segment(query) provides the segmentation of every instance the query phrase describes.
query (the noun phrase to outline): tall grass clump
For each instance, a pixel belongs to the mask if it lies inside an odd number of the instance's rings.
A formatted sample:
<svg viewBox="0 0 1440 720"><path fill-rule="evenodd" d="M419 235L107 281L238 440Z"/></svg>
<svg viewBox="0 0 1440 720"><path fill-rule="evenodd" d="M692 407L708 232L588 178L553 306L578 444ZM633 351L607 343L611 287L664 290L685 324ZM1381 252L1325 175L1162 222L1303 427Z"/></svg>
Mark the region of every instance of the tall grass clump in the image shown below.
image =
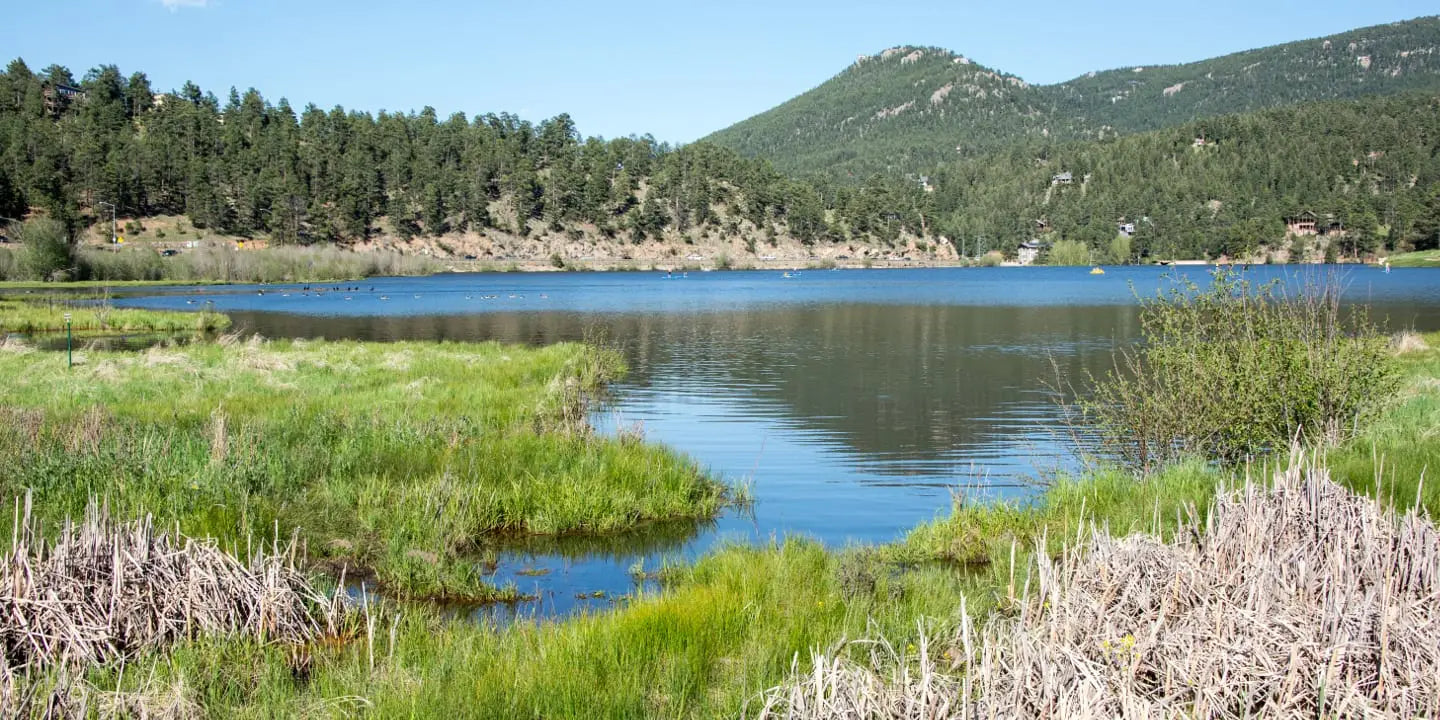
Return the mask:
<svg viewBox="0 0 1440 720"><path fill-rule="evenodd" d="M1116 367L1100 379L1091 378L1093 393L1078 405L1080 419L1095 430L1103 451L1129 468L1147 473L1188 455L1231 464L1246 461L1299 441L1330 444L1351 436L1362 421L1374 416L1398 388L1398 369L1386 341L1361 309L1340 307L1340 280L1334 276L1290 289L1277 281L1256 286L1237 272L1219 270L1207 289L1183 278L1172 279L1173 286L1142 302L1140 320L1143 342L1117 353Z"/></svg>
<svg viewBox="0 0 1440 720"><path fill-rule="evenodd" d="M79 252L79 264L84 276L98 280L125 281L147 280L257 282L327 281L382 276L433 274L441 269L439 264L428 258L388 252L355 252L332 247L277 247L258 250L236 250L225 244L208 244L197 248L185 250L173 257L162 257L151 248L133 248L116 251L101 249L84 249Z"/></svg>
<svg viewBox="0 0 1440 720"><path fill-rule="evenodd" d="M353 621L343 594L328 594L316 588L296 567L296 543L259 542L245 562L219 549L213 540L194 540L159 528L150 516L126 524L113 520L104 506L92 500L80 522L66 522L55 538L46 538L31 515L32 498L27 495L13 532L10 550L0 562L0 716L22 717L169 717L144 693L121 696L85 684L83 674L93 667L121 667L138 656L204 637L295 647L326 637L339 637Z"/></svg>

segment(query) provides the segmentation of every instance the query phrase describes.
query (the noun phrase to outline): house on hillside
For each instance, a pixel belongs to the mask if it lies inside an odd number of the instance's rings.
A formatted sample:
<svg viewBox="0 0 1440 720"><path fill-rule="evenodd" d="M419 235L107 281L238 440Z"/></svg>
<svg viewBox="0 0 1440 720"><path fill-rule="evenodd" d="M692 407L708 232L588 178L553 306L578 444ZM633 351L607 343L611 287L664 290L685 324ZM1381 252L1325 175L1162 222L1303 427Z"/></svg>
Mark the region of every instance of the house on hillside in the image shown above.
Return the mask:
<svg viewBox="0 0 1440 720"><path fill-rule="evenodd" d="M46 111L53 114L59 112L71 102L85 99L86 95L85 91L80 88L68 85L48 82L43 87L42 94Z"/></svg>
<svg viewBox="0 0 1440 720"><path fill-rule="evenodd" d="M1133 237L1136 232L1136 227L1134 222L1126 222L1122 220L1117 225L1119 235L1126 237Z"/></svg>
<svg viewBox="0 0 1440 720"><path fill-rule="evenodd" d="M1017 260L1020 265L1029 265L1034 263L1038 258L1041 251L1046 247L1045 243L1032 239L1021 244L1017 252Z"/></svg>
<svg viewBox="0 0 1440 720"><path fill-rule="evenodd" d="M1317 226L1318 216L1313 212L1306 210L1296 215L1284 218L1287 230L1287 234L1299 236L1306 235L1314 235L1318 234Z"/></svg>
<svg viewBox="0 0 1440 720"><path fill-rule="evenodd" d="M1068 184L1072 184L1073 180L1073 174L1069 171L1065 171L1060 173L1059 173L1052 176L1052 185Z"/></svg>

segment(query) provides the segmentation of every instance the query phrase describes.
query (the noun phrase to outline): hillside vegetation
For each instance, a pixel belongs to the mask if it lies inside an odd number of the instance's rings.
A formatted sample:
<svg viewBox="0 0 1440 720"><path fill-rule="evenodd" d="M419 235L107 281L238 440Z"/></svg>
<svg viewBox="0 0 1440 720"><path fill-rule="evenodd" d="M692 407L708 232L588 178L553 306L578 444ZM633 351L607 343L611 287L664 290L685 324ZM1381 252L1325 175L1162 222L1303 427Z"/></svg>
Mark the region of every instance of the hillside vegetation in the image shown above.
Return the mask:
<svg viewBox="0 0 1440 720"><path fill-rule="evenodd" d="M266 236L272 244L359 243L381 236L401 239L490 232L522 238L542 233L640 243L657 236L679 241L711 228L761 241L783 236L810 244L839 226L846 237L863 243L898 236L900 226L877 210L867 218L835 216L814 185L785 177L764 162L706 143L675 149L650 137L582 138L567 114L534 124L505 113L441 118L429 107L417 113L370 113L307 106L297 113L284 98L272 104L257 90L231 91L224 102L190 82L174 93L156 93L143 72L125 76L113 64L94 68L77 81L65 67L53 65L38 74L17 58L0 75L0 217L20 218L37 211L74 229L104 220L106 238L112 213L128 221L158 216L186 216L196 235Z"/></svg>
<svg viewBox="0 0 1440 720"><path fill-rule="evenodd" d="M1096 73L1060 85L1036 87L938 48L897 48L860 61L814 91L704 141L678 148L644 137L582 138L566 114L534 124L506 114L370 113L268 102L258 90L232 91L224 103L189 82L178 93L154 93L143 72L125 76L114 66L96 67L78 82L59 65L37 73L17 59L0 76L0 217L49 216L75 237L108 238L112 205L124 233L146 240L263 238L270 244L313 244L473 260L477 267L730 267L819 262L943 263L994 252L1013 258L1019 244L1035 238L1083 262L1232 257L1281 261L1362 258L1389 251L1425 250L1440 245L1440 18L1426 18L1177 66ZM0 249L0 278L145 279L194 277L145 252L24 254ZM1344 233L1291 239L1283 220L1306 212ZM267 277L319 276L302 267L263 274Z"/></svg>
<svg viewBox="0 0 1440 720"><path fill-rule="evenodd" d="M1051 243L1062 238L1081 241L1097 252L1108 250L1122 222L1135 225L1130 253L1159 259L1193 257L1251 257L1263 249L1277 259L1364 257L1387 247L1434 248L1440 243L1440 99L1433 93L1318 103L1202 120L1172 128L1099 141L1020 144L976 158L954 161L931 172L934 223L957 244L971 249L1012 248L1019 238L1035 237ZM1284 218L1313 211L1320 225L1338 224L1345 232L1331 235L1287 238ZM1071 177L1069 184L1054 181L1063 172Z"/></svg>
<svg viewBox="0 0 1440 720"><path fill-rule="evenodd" d="M1057 85L1037 86L942 48L901 46L860 59L828 81L772 109L708 136L706 140L771 160L779 170L796 174L821 173L840 180L863 179L873 172L920 173L939 162L998 149L1024 139L1098 139L1181 124L1201 118L1318 101L1440 89L1440 18L1429 17L1237 53L1183 65L1132 67L1091 73Z"/></svg>

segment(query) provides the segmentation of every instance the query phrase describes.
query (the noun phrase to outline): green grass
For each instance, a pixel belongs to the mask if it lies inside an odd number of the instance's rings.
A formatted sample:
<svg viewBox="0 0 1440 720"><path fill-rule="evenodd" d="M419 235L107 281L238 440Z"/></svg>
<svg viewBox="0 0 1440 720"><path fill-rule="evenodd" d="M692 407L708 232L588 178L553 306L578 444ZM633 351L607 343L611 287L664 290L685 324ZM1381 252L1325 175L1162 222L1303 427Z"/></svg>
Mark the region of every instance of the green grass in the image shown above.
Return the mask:
<svg viewBox="0 0 1440 720"><path fill-rule="evenodd" d="M828 551L813 542L791 539L760 547L726 547L689 566L662 571L664 590L631 598L612 608L562 622L517 625L499 630L408 606L380 610L371 644L363 637L299 651L221 639L198 640L127 667L123 677L112 668L91 670L90 679L97 687L154 690L180 683L210 717L343 717L362 711L374 717L731 718L755 709L760 692L784 680L796 656L804 666L812 649L829 649L842 640L883 635L904 648L922 624L939 633L955 623L962 606L975 618L1006 609L1012 584L1025 582L1008 571L1013 546L1022 568L1029 550L1043 541L1051 553L1091 521L1113 533L1174 530L1176 515L1192 505L1203 511L1217 487L1244 474L1188 462L1137 481L1119 472L1099 470L1058 482L1031 504L957 504L950 514L916 528L904 540L888 546ZM1384 453L1387 479L1382 494L1412 503L1418 472L1435 468L1440 411L1440 350L1403 355L1407 389L1377 422L1329 455L1336 477L1361 491L1373 491L1374 453ZM163 414L172 401L156 399L148 412ZM1429 490L1422 501L1433 514L1440 506ZM1432 348L1440 348L1440 333L1425 337ZM1264 468L1251 468L1251 478L1266 477Z"/></svg>
<svg viewBox="0 0 1440 720"><path fill-rule="evenodd" d="M77 517L91 495L103 496L124 517L150 512L193 535L215 536L234 548L250 537L298 531L317 560L370 568L397 594L481 599L514 594L485 584L486 559L473 552L488 534L612 532L657 519L708 518L733 499L733 492L703 474L693 463L668 450L629 439L596 436L584 424L583 396L624 370L617 354L571 343L535 349L497 345L297 341L156 348L140 353L85 352L68 371L62 354L0 351L0 381L7 389L0 416L0 492L11 496L32 488L44 519Z"/></svg>
<svg viewBox="0 0 1440 720"><path fill-rule="evenodd" d="M1396 267L1440 267L1440 249L1396 254L1389 257L1389 265Z"/></svg>
<svg viewBox="0 0 1440 720"><path fill-rule="evenodd" d="M222 314L211 312L179 312L116 308L104 303L92 305L69 305L62 303L30 302L0 299L0 332L34 333L66 330L65 314L71 314L71 330L81 333L127 332L177 333L184 332L214 332L230 326L230 319Z"/></svg>
<svg viewBox="0 0 1440 720"><path fill-rule="evenodd" d="M1405 379L1400 393L1386 413L1362 429L1356 438L1329 453L1326 460L1337 480L1359 492L1377 494L1398 507L1409 508L1419 501L1432 517L1440 517L1440 332L1425 334L1422 338L1428 349L1409 352L1400 356Z"/></svg>
<svg viewBox="0 0 1440 720"><path fill-rule="evenodd" d="M373 655L363 640L316 651L314 669L306 681L296 680L288 653L230 641L203 641L127 669L120 686L137 687L152 675L162 685L180 678L211 717L340 717L361 705L374 717L577 718L732 718L749 702L753 710L758 693L784 679L797 655L805 663L811 649L880 631L902 642L917 635L916 619L952 617L969 583L943 568L918 568L881 576L874 587L850 593L840 578L847 555L828 552L814 542L793 540L760 548L731 547L675 572L670 589L633 600L627 606L557 623L519 624L501 631L465 622L447 621L425 612L402 615L397 622L393 650L388 636L393 614L378 619ZM114 671L97 671L91 680L101 687L116 687Z"/></svg>

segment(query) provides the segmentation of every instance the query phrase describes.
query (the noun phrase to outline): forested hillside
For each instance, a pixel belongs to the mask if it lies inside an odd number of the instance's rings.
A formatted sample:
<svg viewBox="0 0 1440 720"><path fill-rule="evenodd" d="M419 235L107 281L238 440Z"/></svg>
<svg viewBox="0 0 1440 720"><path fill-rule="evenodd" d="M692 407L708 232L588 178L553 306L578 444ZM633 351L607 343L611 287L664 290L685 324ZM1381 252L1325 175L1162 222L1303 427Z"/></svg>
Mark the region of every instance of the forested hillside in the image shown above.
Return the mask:
<svg viewBox="0 0 1440 720"><path fill-rule="evenodd" d="M533 125L509 115L437 118L434 112L371 114L310 106L297 113L284 100L271 104L258 91L232 92L224 103L190 83L176 93L155 93L141 72L125 77L114 66L97 67L77 82L58 66L37 74L15 60L0 77L0 217L46 214L77 228L106 219L112 203L121 217L184 215L198 229L242 236L263 235L274 244L358 244L382 238L481 237L497 257L514 257L524 237L531 257L626 258L642 244L671 261L722 257L743 265L773 254L776 243L790 242L791 258L938 260L999 250L1011 256L1025 240L1075 240L1114 260L1216 257L1285 246L1283 219L1308 211L1347 230L1327 244L1350 256L1382 248L1432 248L1440 231L1440 105L1434 92L1306 104L1210 118L1166 129L1081 141L1038 132L1004 147L920 167L926 181L896 173L842 181L789 179L761 160L704 142L675 149L645 137L582 140L566 115ZM987 77L986 93L1028 90L1012 78ZM1120 224L1134 224L1133 239L1112 248ZM918 58L903 66L921 76L929 72ZM709 243L703 253L679 247Z"/></svg>
<svg viewBox="0 0 1440 720"><path fill-rule="evenodd" d="M1135 67L1092 73L1058 85L1036 86L941 48L898 47L861 59L830 80L773 109L718 132L706 138L747 155L768 157L781 171L797 174L821 173L845 182L866 178L871 172L918 173L937 163L998 149L1026 139L1094 139L1171 126L1206 117L1310 102L1440 89L1440 18L1429 17L1239 53L1184 65Z"/></svg>
<svg viewBox="0 0 1440 720"><path fill-rule="evenodd" d="M18 218L35 209L75 227L108 217L111 203L121 216L186 215L196 228L236 235L264 234L277 243L354 242L381 233L402 237L493 230L525 236L533 232L580 233L635 241L666 234L676 237L706 227L767 238L782 233L808 244L837 235L860 242L893 240L904 228L890 207L845 203L845 198L779 174L767 162L704 143L675 149L646 137L583 140L567 115L534 124L506 114L439 118L429 107L417 113L371 113L308 106L297 112L283 99L272 105L258 90L230 91L225 102L189 83L173 94L156 92L142 72L126 76L113 66L96 67L79 80L57 65L36 74L17 59L0 76L0 216ZM869 217L850 216L850 208L868 208Z"/></svg>
<svg viewBox="0 0 1440 720"><path fill-rule="evenodd" d="M1346 231L1335 237L1336 252L1345 255L1365 254L1386 247L1435 247L1440 233L1440 96L1426 93L1302 105L1207 119L1172 128L1099 141L1021 144L983 156L948 163L932 172L931 210L938 230L971 251L988 247L1010 250L1020 238L1079 240L1104 253L1124 222L1135 225L1130 255L1163 258L1246 256L1263 245L1275 248L1285 244L1285 218L1312 211L1323 228L1335 222Z"/></svg>

